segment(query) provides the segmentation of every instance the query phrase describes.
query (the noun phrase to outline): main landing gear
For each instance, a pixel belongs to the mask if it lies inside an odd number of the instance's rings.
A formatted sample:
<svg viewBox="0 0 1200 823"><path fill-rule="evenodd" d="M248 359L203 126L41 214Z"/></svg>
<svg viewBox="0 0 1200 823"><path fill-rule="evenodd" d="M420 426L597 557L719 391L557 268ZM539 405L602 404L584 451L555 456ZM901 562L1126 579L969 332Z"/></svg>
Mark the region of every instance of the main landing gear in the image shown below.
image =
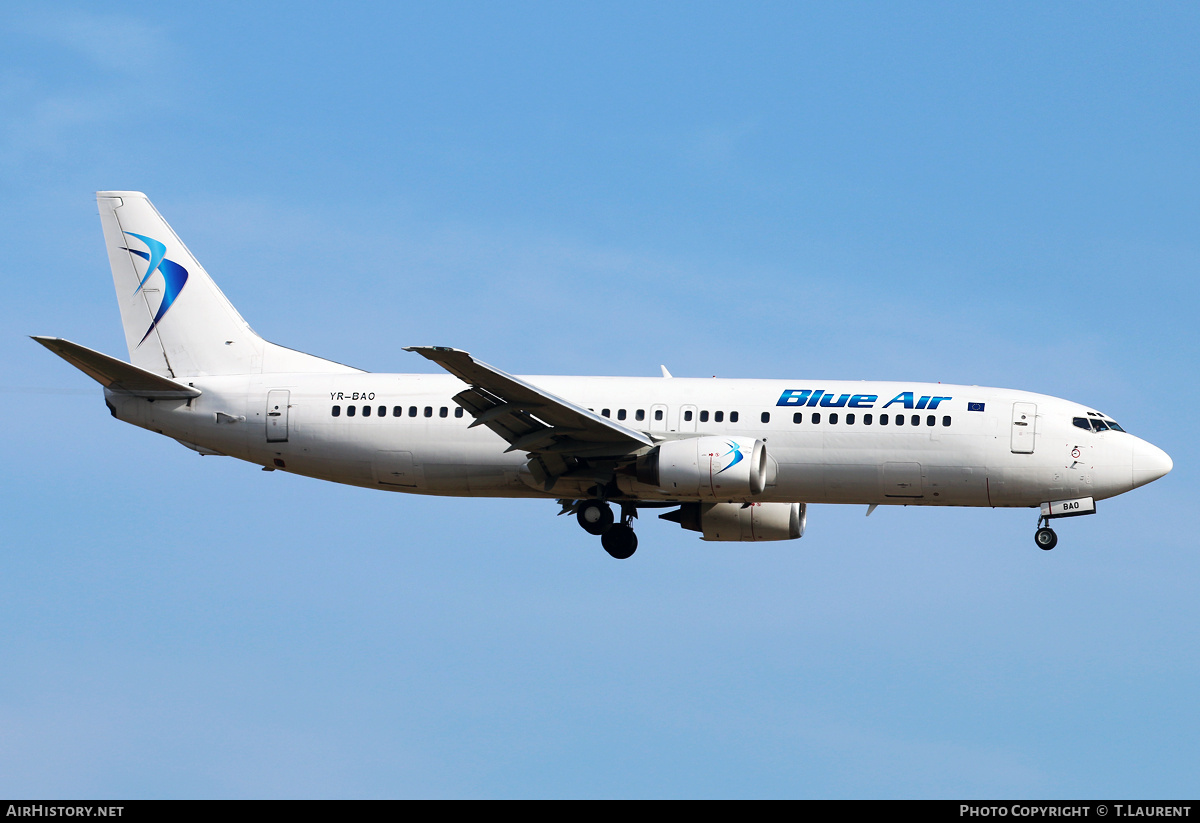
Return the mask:
<svg viewBox="0 0 1200 823"><path fill-rule="evenodd" d="M606 552L616 559L626 559L633 555L637 548L638 542L637 537L631 525L632 521L637 515L636 507L621 505L621 522L616 524L614 514L610 505L602 500L589 499L581 502L577 505L575 513L580 526L590 534L600 536L602 545Z"/></svg>
<svg viewBox="0 0 1200 823"><path fill-rule="evenodd" d="M637 537L631 526L624 523L614 525L601 536L601 542L604 549L615 559L628 559L636 551L638 543Z"/></svg>
<svg viewBox="0 0 1200 823"><path fill-rule="evenodd" d="M581 503L576 512L577 519L581 527L590 534L600 536L610 529L614 523L614 515L611 508L606 502L597 500L586 500Z"/></svg>

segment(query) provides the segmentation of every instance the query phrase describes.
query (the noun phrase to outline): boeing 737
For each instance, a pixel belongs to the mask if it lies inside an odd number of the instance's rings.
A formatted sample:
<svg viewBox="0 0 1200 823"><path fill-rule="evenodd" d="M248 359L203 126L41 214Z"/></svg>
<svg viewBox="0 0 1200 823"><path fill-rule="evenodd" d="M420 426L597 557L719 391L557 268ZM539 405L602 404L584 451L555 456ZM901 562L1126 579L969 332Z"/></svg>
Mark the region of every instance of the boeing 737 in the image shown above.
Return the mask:
<svg viewBox="0 0 1200 823"><path fill-rule="evenodd" d="M1096 503L1161 478L1173 468L1166 452L1128 433L1109 416L1079 403L1024 391L926 383L673 378L664 366L661 377L513 376L453 347L417 346L406 349L433 362L446 374L377 374L265 342L254 333L142 192L98 192L97 201L130 358L129 363L59 338L33 338L101 384L107 407L116 419L168 436L203 455L228 455L263 467L341 483L398 492L469 497L543 498L556 501L615 558L629 558L638 546L632 523L641 509L668 509L659 516L714 541L794 540L804 535L807 503L898 505L1038 508L1035 544L1048 551L1058 543L1051 520L1096 513Z"/></svg>

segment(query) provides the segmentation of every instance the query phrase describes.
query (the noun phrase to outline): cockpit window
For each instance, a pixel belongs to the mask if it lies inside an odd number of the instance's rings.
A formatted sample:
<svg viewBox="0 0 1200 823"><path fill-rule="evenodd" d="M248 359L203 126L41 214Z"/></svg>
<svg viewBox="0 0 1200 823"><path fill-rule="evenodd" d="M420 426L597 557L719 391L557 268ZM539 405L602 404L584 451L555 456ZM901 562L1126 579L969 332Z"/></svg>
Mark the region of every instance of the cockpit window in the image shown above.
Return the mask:
<svg viewBox="0 0 1200 823"><path fill-rule="evenodd" d="M1072 421L1074 426L1086 430L1091 430L1095 432L1102 432L1108 430L1122 432L1126 431L1114 421L1094 412L1088 412L1088 417L1074 417Z"/></svg>
<svg viewBox="0 0 1200 823"><path fill-rule="evenodd" d="M1092 423L1094 428L1097 421L1095 418L1099 418L1102 425L1103 426L1096 431L1111 430L1122 432L1126 431L1114 421L1102 413L1088 412L1088 415L1093 418Z"/></svg>

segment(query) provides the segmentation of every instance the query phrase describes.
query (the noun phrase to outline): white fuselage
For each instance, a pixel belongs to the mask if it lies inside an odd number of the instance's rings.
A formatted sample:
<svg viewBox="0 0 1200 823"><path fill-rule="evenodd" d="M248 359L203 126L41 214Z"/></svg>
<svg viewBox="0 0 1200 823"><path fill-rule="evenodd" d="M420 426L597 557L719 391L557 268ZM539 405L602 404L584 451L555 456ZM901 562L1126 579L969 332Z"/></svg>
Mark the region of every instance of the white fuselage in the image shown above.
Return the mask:
<svg viewBox="0 0 1200 823"><path fill-rule="evenodd" d="M752 437L766 442L769 482L761 494L731 501L1029 507L1051 500L1112 497L1161 476L1170 459L1157 448L1123 431L1090 431L1072 423L1097 412L1073 402L1023 391L938 384L718 379L533 376L521 379L635 430L666 439L704 435ZM236 375L188 379L203 395L191 400L152 400L106 390L106 398L117 418L177 439L204 453L225 454L266 467L342 483L423 494L507 497L586 497L588 482L562 479L548 491L531 478L523 451L506 451L507 443L483 425L476 428L451 398L465 386L451 375L338 373ZM619 477L622 492L631 498L669 501L689 499Z"/></svg>

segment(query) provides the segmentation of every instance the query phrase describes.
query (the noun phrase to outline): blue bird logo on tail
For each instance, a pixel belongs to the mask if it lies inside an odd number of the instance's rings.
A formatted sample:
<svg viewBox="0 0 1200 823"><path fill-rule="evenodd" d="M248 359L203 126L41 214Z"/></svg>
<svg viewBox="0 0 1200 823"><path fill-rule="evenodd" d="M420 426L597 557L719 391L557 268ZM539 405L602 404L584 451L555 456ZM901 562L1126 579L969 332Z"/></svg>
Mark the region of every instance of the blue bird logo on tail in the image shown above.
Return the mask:
<svg viewBox="0 0 1200 823"><path fill-rule="evenodd" d="M164 244L152 238L131 232L124 233L141 241L147 246L149 252L126 247L121 248L148 261L148 266L135 291L135 295L140 291L154 272L158 271L162 274L164 281L163 297L151 324L138 345L150 335L174 302L188 279L188 271L181 265L165 257L166 248Z"/></svg>

